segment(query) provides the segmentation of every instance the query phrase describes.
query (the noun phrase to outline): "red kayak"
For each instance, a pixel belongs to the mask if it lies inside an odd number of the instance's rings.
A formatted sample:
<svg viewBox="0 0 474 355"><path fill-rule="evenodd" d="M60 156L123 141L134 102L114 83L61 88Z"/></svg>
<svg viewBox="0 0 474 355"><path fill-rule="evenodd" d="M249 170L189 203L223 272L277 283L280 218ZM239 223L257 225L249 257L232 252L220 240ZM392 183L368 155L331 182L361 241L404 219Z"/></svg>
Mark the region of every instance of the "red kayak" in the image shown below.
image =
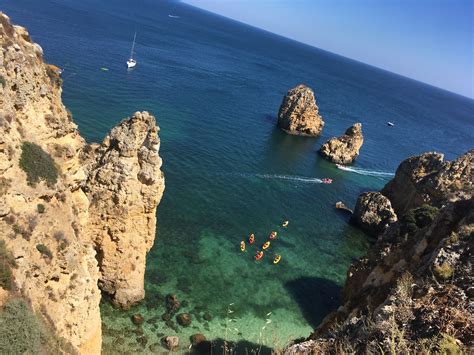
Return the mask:
<svg viewBox="0 0 474 355"><path fill-rule="evenodd" d="M259 251L255 257L256 262L257 261L260 260L263 256L264 255L263 251Z"/></svg>

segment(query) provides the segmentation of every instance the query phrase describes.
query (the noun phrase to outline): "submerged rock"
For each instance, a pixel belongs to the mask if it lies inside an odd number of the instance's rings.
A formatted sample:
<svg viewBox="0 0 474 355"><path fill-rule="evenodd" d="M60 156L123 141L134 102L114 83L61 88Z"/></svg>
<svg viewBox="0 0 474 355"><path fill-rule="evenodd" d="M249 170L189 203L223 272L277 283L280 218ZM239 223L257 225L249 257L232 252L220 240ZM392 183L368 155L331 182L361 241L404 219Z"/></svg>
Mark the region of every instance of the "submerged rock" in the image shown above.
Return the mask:
<svg viewBox="0 0 474 355"><path fill-rule="evenodd" d="M191 319L191 315L188 313L181 313L176 316L177 323L184 327L186 327L190 325L192 320Z"/></svg>
<svg viewBox="0 0 474 355"><path fill-rule="evenodd" d="M370 234L376 236L383 232L389 225L397 221L397 217L391 205L390 200L379 192L367 192L360 195L357 200L354 212L351 218L351 223L355 224Z"/></svg>
<svg viewBox="0 0 474 355"><path fill-rule="evenodd" d="M209 353L211 350L211 342L207 340L205 336L200 333L196 333L198 334L193 334L190 338L192 346L194 349L201 353Z"/></svg>
<svg viewBox="0 0 474 355"><path fill-rule="evenodd" d="M322 145L319 152L323 157L332 162L340 164L347 164L352 163L359 154L359 151L363 143L362 127L362 123L356 123L347 129L344 135L332 138Z"/></svg>
<svg viewBox="0 0 474 355"><path fill-rule="evenodd" d="M279 110L277 126L289 134L312 136L318 136L321 132L324 126L324 122L319 114L319 110L315 99L314 92L308 87L304 85L300 85L288 91L284 98Z"/></svg>
<svg viewBox="0 0 474 355"><path fill-rule="evenodd" d="M167 313L171 315L175 314L180 308L181 307L181 303L180 302L175 294L168 294L166 297L166 305Z"/></svg>
<svg viewBox="0 0 474 355"><path fill-rule="evenodd" d="M138 326L139 325L143 324L144 320L144 318L139 314L134 314L131 318L131 319L133 323L134 324Z"/></svg>
<svg viewBox="0 0 474 355"><path fill-rule="evenodd" d="M175 336L165 336L167 337L163 337L161 341L164 347L169 350L175 350L179 345L179 337Z"/></svg>

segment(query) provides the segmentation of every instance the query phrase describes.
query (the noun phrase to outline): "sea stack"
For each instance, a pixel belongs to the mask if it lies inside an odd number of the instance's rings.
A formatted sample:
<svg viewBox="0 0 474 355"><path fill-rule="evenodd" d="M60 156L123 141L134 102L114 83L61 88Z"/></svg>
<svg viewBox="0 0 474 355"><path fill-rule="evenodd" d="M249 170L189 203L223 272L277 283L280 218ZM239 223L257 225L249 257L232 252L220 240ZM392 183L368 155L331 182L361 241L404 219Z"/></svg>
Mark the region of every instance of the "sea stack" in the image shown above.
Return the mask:
<svg viewBox="0 0 474 355"><path fill-rule="evenodd" d="M397 221L397 217L391 205L390 200L379 192L365 192L358 197L351 220L351 222L373 236L377 236L383 232L388 226Z"/></svg>
<svg viewBox="0 0 474 355"><path fill-rule="evenodd" d="M289 91L284 98L279 110L277 126L289 134L295 135L312 136L318 136L321 132L324 126L324 122L319 114L319 110L312 89L304 85L301 84Z"/></svg>
<svg viewBox="0 0 474 355"><path fill-rule="evenodd" d="M322 156L332 162L339 164L351 164L359 154L359 151L363 143L362 127L362 123L356 123L347 129L344 135L332 138L322 145L319 152Z"/></svg>

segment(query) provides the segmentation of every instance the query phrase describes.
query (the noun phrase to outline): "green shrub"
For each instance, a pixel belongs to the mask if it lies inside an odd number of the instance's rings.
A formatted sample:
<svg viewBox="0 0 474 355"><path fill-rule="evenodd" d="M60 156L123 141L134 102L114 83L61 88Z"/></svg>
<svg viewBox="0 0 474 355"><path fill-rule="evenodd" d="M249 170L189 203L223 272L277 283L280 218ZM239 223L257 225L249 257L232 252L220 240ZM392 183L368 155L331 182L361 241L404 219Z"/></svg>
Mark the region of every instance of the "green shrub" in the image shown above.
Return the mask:
<svg viewBox="0 0 474 355"><path fill-rule="evenodd" d="M0 287L7 290L11 290L13 284L13 280L12 276L11 267L15 266L15 262L13 257L11 253L7 250L6 245L4 240L0 240Z"/></svg>
<svg viewBox="0 0 474 355"><path fill-rule="evenodd" d="M22 151L20 159L20 166L26 173L29 186L34 186L41 180L45 180L50 187L56 184L58 177L58 170L51 156L47 153L39 146L30 142L23 142L22 147Z"/></svg>
<svg viewBox="0 0 474 355"><path fill-rule="evenodd" d="M5 306L3 310L0 314L0 348L4 354L37 354L41 348L41 340L43 332L41 324L25 301L21 299L11 299Z"/></svg>
<svg viewBox="0 0 474 355"><path fill-rule="evenodd" d="M45 212L45 206L43 204L38 204L37 207L38 214L39 213L41 214Z"/></svg>
<svg viewBox="0 0 474 355"><path fill-rule="evenodd" d="M459 345L457 343L455 338L447 334L442 334L440 339L438 343L439 349L439 353L445 355L453 355L462 354L463 352Z"/></svg>
<svg viewBox="0 0 474 355"><path fill-rule="evenodd" d="M454 268L449 263L445 262L443 264L434 266L433 271L436 277L441 280L447 280L451 278L454 273Z"/></svg>
<svg viewBox="0 0 474 355"><path fill-rule="evenodd" d="M5 79L1 74L0 76L0 85L2 85L2 87L5 87L6 83Z"/></svg>
<svg viewBox="0 0 474 355"><path fill-rule="evenodd" d="M401 226L400 228L401 234L407 234L411 235L415 234L418 230L427 226L435 219L438 213L438 208L425 204L418 208L412 209L407 212L401 219Z"/></svg>
<svg viewBox="0 0 474 355"><path fill-rule="evenodd" d="M49 248L43 244L37 244L36 247L37 250L43 255L49 258L50 259L52 259L53 255Z"/></svg>

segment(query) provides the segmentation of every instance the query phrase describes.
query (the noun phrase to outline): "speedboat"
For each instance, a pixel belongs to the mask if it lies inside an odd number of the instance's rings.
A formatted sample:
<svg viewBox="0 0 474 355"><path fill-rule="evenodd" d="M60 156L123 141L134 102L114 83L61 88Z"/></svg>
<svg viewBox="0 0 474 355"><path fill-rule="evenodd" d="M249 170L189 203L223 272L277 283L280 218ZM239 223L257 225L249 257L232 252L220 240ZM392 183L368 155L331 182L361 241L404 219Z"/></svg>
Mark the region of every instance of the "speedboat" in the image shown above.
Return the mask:
<svg viewBox="0 0 474 355"><path fill-rule="evenodd" d="M326 184L330 184L332 183L332 179L328 178L323 178L321 181Z"/></svg>
<svg viewBox="0 0 474 355"><path fill-rule="evenodd" d="M388 121L387 124L389 126L393 127L395 124L392 122Z"/></svg>

